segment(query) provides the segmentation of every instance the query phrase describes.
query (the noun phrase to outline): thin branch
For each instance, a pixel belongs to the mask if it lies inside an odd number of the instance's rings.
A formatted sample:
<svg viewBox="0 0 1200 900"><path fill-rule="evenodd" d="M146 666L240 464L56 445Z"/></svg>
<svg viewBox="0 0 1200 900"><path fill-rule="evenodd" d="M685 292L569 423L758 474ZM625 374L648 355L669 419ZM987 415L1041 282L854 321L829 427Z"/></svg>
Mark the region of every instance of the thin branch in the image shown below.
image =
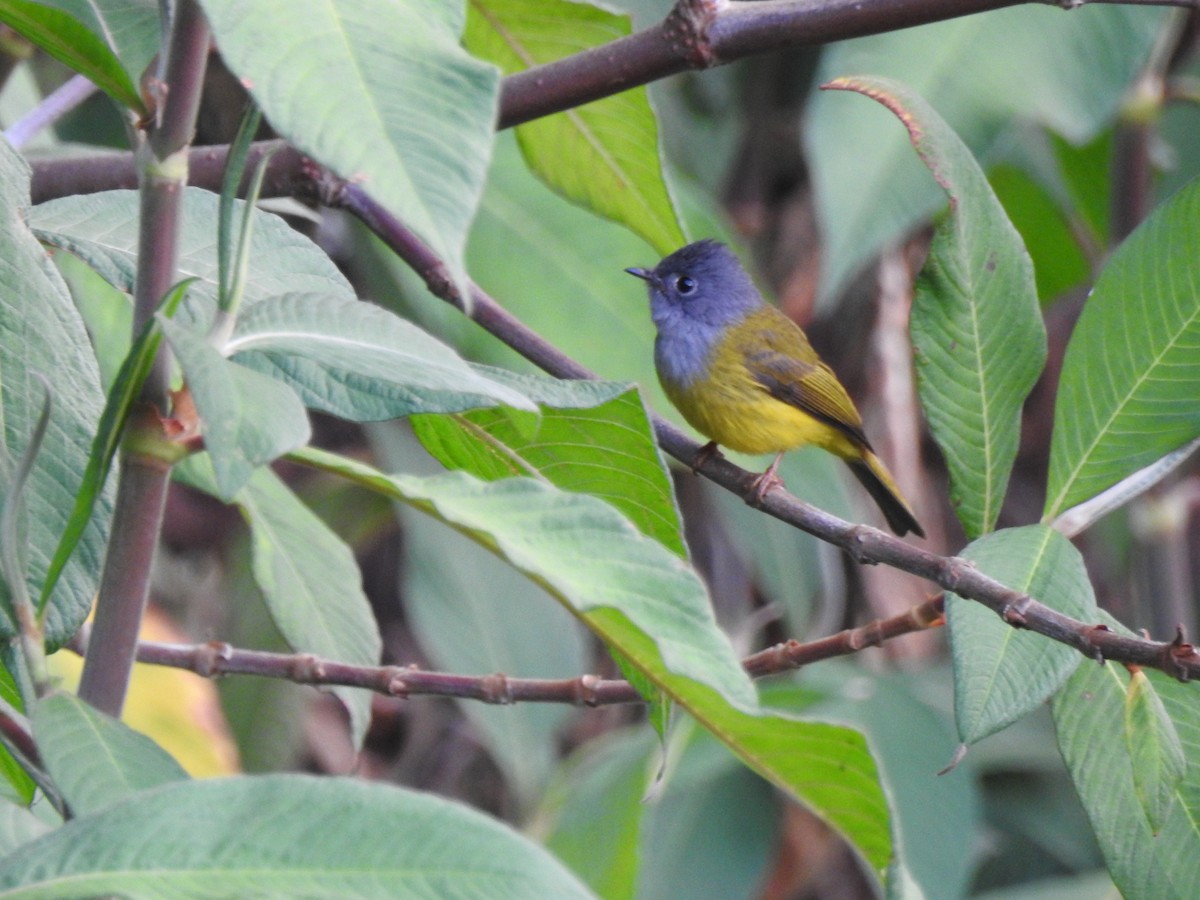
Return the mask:
<svg viewBox="0 0 1200 900"><path fill-rule="evenodd" d="M73 76L43 99L36 107L16 121L4 132L4 136L14 148L20 149L39 133L62 118L92 96L97 90L96 86L85 76L77 74Z"/></svg>
<svg viewBox="0 0 1200 900"><path fill-rule="evenodd" d="M138 662L187 670L209 679L232 674L262 676L317 686L346 686L368 689L381 694L406 698L420 695L453 697L504 706L519 702L553 703L592 707L640 702L644 700L627 681L588 674L566 679L539 679L511 677L501 673L478 676L449 674L399 666L361 666L322 659L310 654L285 654L242 649L217 641L194 645L141 641L136 648ZM851 654L889 639L942 624L943 600L940 596L893 618L879 620L807 644L792 640L747 657L742 664L754 679L776 675L825 659ZM89 627L85 625L67 647L84 655L89 638Z"/></svg>

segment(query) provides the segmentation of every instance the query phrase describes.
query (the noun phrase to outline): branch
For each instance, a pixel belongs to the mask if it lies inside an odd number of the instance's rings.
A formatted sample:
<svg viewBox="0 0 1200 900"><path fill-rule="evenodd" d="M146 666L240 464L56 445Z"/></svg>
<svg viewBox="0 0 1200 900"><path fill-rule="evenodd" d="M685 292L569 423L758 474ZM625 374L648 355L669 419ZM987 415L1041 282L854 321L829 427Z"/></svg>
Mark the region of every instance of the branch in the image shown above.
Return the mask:
<svg viewBox="0 0 1200 900"><path fill-rule="evenodd" d="M512 678L502 673L479 676L448 674L400 666L361 666L322 659L311 654L284 654L235 648L226 642L214 641L195 645L142 641L137 645L138 662L183 669L209 679L231 674L255 675L317 686L350 686L402 698L423 695L470 699L500 706L521 702L555 703L592 707L644 702L634 687L626 681L587 674L567 679ZM747 657L742 665L753 678L780 674L820 660L850 654L898 636L941 625L943 601L941 596L892 618L876 621L807 644L792 640ZM86 654L90 627L85 625L66 646L77 653Z"/></svg>

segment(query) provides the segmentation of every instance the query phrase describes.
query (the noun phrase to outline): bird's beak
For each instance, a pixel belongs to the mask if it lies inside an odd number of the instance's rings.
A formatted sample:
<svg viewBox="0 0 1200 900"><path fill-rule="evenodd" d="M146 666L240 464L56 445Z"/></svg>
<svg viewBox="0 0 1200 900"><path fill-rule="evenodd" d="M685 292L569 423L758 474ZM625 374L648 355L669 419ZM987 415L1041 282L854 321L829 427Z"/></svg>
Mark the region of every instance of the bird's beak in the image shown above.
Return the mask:
<svg viewBox="0 0 1200 900"><path fill-rule="evenodd" d="M654 282L653 271L651 270L639 267L631 267L624 269L627 273L653 284Z"/></svg>

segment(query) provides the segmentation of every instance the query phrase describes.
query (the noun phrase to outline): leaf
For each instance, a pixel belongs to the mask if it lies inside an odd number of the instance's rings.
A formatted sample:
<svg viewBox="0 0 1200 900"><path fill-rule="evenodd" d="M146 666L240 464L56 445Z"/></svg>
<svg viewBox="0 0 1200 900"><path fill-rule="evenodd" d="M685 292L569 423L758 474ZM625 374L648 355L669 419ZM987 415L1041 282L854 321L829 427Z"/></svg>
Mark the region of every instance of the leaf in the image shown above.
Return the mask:
<svg viewBox="0 0 1200 900"><path fill-rule="evenodd" d="M132 796L141 790L187 779L187 775L175 760L150 739L118 721L95 710L73 695L56 692L38 701L33 710L32 723L43 764L76 816L97 812Z"/></svg>
<svg viewBox="0 0 1200 900"><path fill-rule="evenodd" d="M1138 785L1146 776L1134 774L1134 766L1146 764L1147 759L1130 757L1123 711L1131 678L1123 668L1112 663L1101 666L1082 664L1055 699L1052 708L1060 748L1114 882L1125 897L1190 897L1200 877L1200 715L1195 685L1175 682L1155 671L1146 674L1180 740L1186 763L1183 778L1173 790L1169 809L1155 833L1138 792ZM1100 618L1112 629L1130 633L1102 612Z"/></svg>
<svg viewBox="0 0 1200 900"><path fill-rule="evenodd" d="M127 293L132 293L136 276L139 227L139 196L137 191L111 191L88 195L67 197L38 205L29 212L30 227L41 242L66 250L88 262L107 282ZM264 298L290 292L312 292L332 294L349 299L355 296L353 289L325 252L278 216L258 210L252 213L255 221L251 243L243 309ZM216 303L219 279L216 246L219 197L208 191L190 187L184 189L178 247L177 278L195 278L190 292L196 299ZM241 217L245 206L237 200L234 215Z"/></svg>
<svg viewBox="0 0 1200 900"><path fill-rule="evenodd" d="M293 388L306 405L355 421L391 419L417 412L452 412L499 404L533 410L535 406L526 396L468 366L454 351L412 324L378 307L351 298L306 293L277 296L257 303L239 317L232 337L222 350L242 364Z"/></svg>
<svg viewBox="0 0 1200 900"><path fill-rule="evenodd" d="M275 775L177 783L142 793L101 812L79 817L0 861L0 886L5 897L101 895L219 897L237 896L372 897L587 897L588 891L542 848L486 815L442 799L371 782L297 775Z"/></svg>
<svg viewBox="0 0 1200 900"><path fill-rule="evenodd" d="M837 43L823 53L815 83L860 73L895 78L919 93L935 108L978 158L988 159L1013 128L1033 120L1077 144L1089 140L1111 120L1133 78L1141 71L1165 20L1162 10L1091 6L1064 15L1062 10L1023 6ZM905 133L877 109L820 92L812 98L802 134L813 177L819 224L825 239L820 294L826 300L833 299L870 258L934 213L945 201L939 188L912 156ZM957 72L981 73L979 78L946 77Z"/></svg>
<svg viewBox="0 0 1200 900"><path fill-rule="evenodd" d="M1092 497L1200 435L1200 409L1194 400L1200 393L1200 294L1194 288L1196 273L1192 249L1200 239L1200 180L1195 180L1158 208L1117 248L1099 276L1067 346L1057 395L1045 510L1047 520Z"/></svg>
<svg viewBox="0 0 1200 900"><path fill-rule="evenodd" d="M564 197L631 229L665 256L687 242L666 183L659 150L657 121L644 86L518 126L517 135L526 162L537 177ZM470 0L464 43L468 50L500 66L507 75L608 43L631 33L630 18L592 4L565 0Z"/></svg>
<svg viewBox="0 0 1200 900"><path fill-rule="evenodd" d="M1156 690L1144 672L1139 670L1132 673L1125 699L1125 742L1131 763L1135 790L1152 832L1157 835L1162 829L1177 798L1177 792L1187 770L1187 761L1179 735Z"/></svg>
<svg viewBox="0 0 1200 900"><path fill-rule="evenodd" d="M487 481L522 475L542 478L563 489L588 493L610 502L643 532L681 556L686 556L681 524L670 479L654 439L647 413L637 389L624 388L619 395L596 403L596 388L588 387L574 402L562 403L560 408L544 407L539 414L500 409L481 410L456 416L419 416L413 422L415 433L429 452L450 469L464 470ZM573 382L581 386L592 382Z"/></svg>
<svg viewBox="0 0 1200 900"><path fill-rule="evenodd" d="M96 363L86 333L59 274L24 222L28 212L29 175L27 166L6 143L0 142L0 280L5 287L0 300L0 419L3 423L3 453L18 459L40 412L44 394L39 374L51 380L53 399L50 425L26 492L29 555L26 578L30 596L40 595L58 538L69 525L72 501L81 488L103 402ZM111 493L104 493L81 539L78 553L67 563L46 611L44 625L48 644L56 647L74 633L85 618L95 593L111 514ZM4 637L15 632L6 620L0 626Z"/></svg>
<svg viewBox="0 0 1200 900"><path fill-rule="evenodd" d="M7 856L17 849L49 831L52 826L40 819L25 806L6 800L0 800L0 855Z"/></svg>
<svg viewBox="0 0 1200 900"><path fill-rule="evenodd" d="M202 337L185 326L161 317L158 321L182 368L187 388L195 404L206 448L210 455L217 482L217 496L227 502L247 483L255 471L287 452L306 443L311 434L307 412L293 390L285 384L227 360Z"/></svg>
<svg viewBox="0 0 1200 900"><path fill-rule="evenodd" d="M946 606L955 673L955 709L960 738L966 743L975 743L1035 709L1060 689L1083 658L1075 649L1035 633L1013 628L985 606L950 594ZM1080 554L1063 535L1047 526L1035 525L995 532L971 543L960 555L973 561L979 569L1012 589L1023 592L1069 616L1088 621L1096 615L1095 598Z"/></svg>
<svg viewBox="0 0 1200 900"><path fill-rule="evenodd" d="M718 629L701 582L679 557L640 533L610 505L588 495L564 492L526 477L485 483L459 472L426 479L405 475L386 476L362 464L308 447L289 458L334 473L442 519L510 562L557 599L754 770L802 802L848 837L874 870L882 872L891 853L887 806L864 736L846 727L763 713L757 706L755 692L727 638Z"/></svg>
<svg viewBox="0 0 1200 900"><path fill-rule="evenodd" d="M356 665L378 666L383 646L375 619L361 585L361 574L350 549L267 468L257 470L233 499L251 529L252 573L277 628L293 651ZM353 746L360 746L370 719L371 692L351 687L334 687L330 689L348 709ZM216 494L215 477L205 456L190 458L175 468L176 477L200 490Z"/></svg>
<svg viewBox="0 0 1200 900"><path fill-rule="evenodd" d="M459 45L464 15L461 5L428 0L293 0L285 17L269 4L247 4L239 0L201 0L225 62L246 85L273 127L299 149L343 177L366 185L371 197L421 237L448 266L458 282L465 283L463 256L467 231L481 194L493 137L499 76L495 69L469 56Z"/></svg>
<svg viewBox="0 0 1200 900"><path fill-rule="evenodd" d="M826 87L860 92L890 109L907 128L915 150L950 197L950 213L939 221L925 265L917 281L911 325L922 404L949 469L952 504L970 539L994 529L1018 447L1022 406L1046 362L1046 340L1029 255L967 147L926 102L904 86L888 79L850 78L833 81Z"/></svg>
<svg viewBox="0 0 1200 900"><path fill-rule="evenodd" d="M157 50L160 30L157 4L149 0L0 0L0 19L74 71L83 74L120 104L140 114L146 113L136 83Z"/></svg>

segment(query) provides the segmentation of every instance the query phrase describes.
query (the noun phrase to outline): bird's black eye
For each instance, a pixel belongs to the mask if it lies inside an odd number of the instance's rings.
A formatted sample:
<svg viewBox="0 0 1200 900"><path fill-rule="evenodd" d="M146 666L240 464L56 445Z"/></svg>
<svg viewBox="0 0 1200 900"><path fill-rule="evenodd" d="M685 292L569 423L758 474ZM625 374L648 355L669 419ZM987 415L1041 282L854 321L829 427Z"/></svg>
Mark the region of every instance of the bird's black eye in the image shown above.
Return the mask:
<svg viewBox="0 0 1200 900"><path fill-rule="evenodd" d="M695 279L687 275L680 275L675 282L675 287L678 293L685 296L691 294L696 290L698 285Z"/></svg>

